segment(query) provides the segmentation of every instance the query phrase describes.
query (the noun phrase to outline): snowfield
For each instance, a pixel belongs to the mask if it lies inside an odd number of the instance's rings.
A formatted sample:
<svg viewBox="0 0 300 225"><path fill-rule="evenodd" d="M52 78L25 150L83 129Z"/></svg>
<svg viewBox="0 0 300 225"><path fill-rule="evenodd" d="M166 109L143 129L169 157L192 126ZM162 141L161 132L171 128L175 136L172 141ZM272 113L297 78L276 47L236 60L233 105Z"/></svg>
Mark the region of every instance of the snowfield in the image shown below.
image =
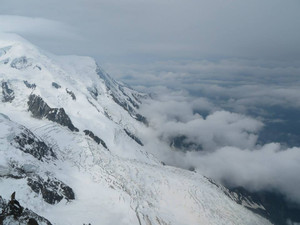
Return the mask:
<svg viewBox="0 0 300 225"><path fill-rule="evenodd" d="M21 38L13 35L0 35L0 80L1 84L0 97L0 196L7 201L14 190L20 204L57 225L80 225L84 224L101 225L190 225L245 224L254 225L271 224L267 220L238 204L227 195L224 187L216 185L201 174L164 165L152 155L147 152L140 134L147 129L144 119L138 110L143 98L148 98L145 94L139 93L114 80L99 67L92 58L73 56L57 56L44 52ZM36 102L31 109L28 104L29 96L40 96L43 101ZM68 126L70 120L78 132L71 131ZM7 220L5 224L20 224L15 220ZM93 135L86 135L84 130L91 131ZM33 113L41 113L38 119Z"/></svg>

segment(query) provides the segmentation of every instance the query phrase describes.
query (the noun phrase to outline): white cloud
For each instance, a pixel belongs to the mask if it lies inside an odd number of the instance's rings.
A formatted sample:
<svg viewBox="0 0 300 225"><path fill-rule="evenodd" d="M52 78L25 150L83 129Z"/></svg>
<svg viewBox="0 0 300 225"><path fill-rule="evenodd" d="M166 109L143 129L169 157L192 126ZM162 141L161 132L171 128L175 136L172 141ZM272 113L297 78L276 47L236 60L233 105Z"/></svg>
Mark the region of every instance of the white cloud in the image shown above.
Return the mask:
<svg viewBox="0 0 300 225"><path fill-rule="evenodd" d="M72 28L58 21L41 18L35 17L34 18L30 17L6 15L0 15L0 31L4 33L4 32L11 33L17 33L23 35L29 35L38 36L42 38L62 38L64 39L76 36L71 32Z"/></svg>
<svg viewBox="0 0 300 225"><path fill-rule="evenodd" d="M157 156L160 160L170 165L182 167L187 169L193 167L199 172L220 182L232 186L242 186L251 191L270 190L275 190L283 193L286 197L292 201L300 203L300 197L299 193L300 183L300 179L299 175L300 169L300 148L285 148L276 143L271 143L261 146L257 144L257 140L262 124L260 121L238 114L224 111L213 111L205 118L193 113L193 105L179 98L179 101L166 100L154 103L145 107L144 111L150 120L150 127L153 131L149 133L144 133L143 139L146 140L146 146L150 152ZM186 141L195 143L203 147L202 151L193 151L192 147L187 152L171 149L170 144L170 138L183 135L187 137Z"/></svg>
<svg viewBox="0 0 300 225"><path fill-rule="evenodd" d="M291 200L300 203L300 194L299 196L300 180L299 174L300 170L300 166L299 162L300 158L300 148L281 149L280 145L272 143L255 149L241 149L233 147L226 147L219 149L214 153L202 155L191 152L186 155L186 160L193 164L200 171L210 177L212 177L220 182L226 182L233 186L241 186L245 187L249 190L255 191L262 190L274 190L279 191L287 196Z"/></svg>
<svg viewBox="0 0 300 225"><path fill-rule="evenodd" d="M239 112L246 112L247 108L253 107L261 105L266 106L271 106L278 105L286 107L296 107L300 108L300 93L298 89L300 82L299 78L300 70L300 62L287 62L256 60L226 59L228 60L212 61L205 60L197 61L165 61L149 64L131 65L105 64L103 67L118 78L133 86L138 86L139 90L153 91L157 91L156 86L165 86L172 90L184 90L197 97L204 97L215 103L221 107L233 108Z"/></svg>
<svg viewBox="0 0 300 225"><path fill-rule="evenodd" d="M260 145L256 142L263 126L262 122L247 116L222 110L207 98L199 98L198 101L184 92L173 92L165 88L159 88L160 94L153 100L149 101L142 107L142 111L149 119L152 132L144 133L144 139L149 152L153 153L162 161L168 164L188 169L192 167L201 173L222 183L230 184L232 186L242 186L251 191L268 190L275 190L281 192L290 200L300 203L300 197L299 193L300 183L299 175L300 169L300 148L289 148L280 146L278 143L271 143ZM186 153L170 146L173 137L186 136L185 143L193 143ZM257 101L263 94L256 88L255 101L233 104L246 106L251 103L255 107L267 100ZM287 88L283 88L283 92L278 95L268 89L262 93L269 91L268 96L270 99L286 95L286 99L290 99L291 95ZM236 92L241 94L241 98L247 99L251 99L251 94L245 86ZM204 117L196 113L205 111L208 114ZM199 145L202 146L202 150L195 151L194 147ZM226 93L226 88L220 88L220 93ZM277 105L279 101L275 101Z"/></svg>
<svg viewBox="0 0 300 225"><path fill-rule="evenodd" d="M150 126L154 131L154 135L168 144L173 139L180 136L186 136L187 140L185 141L194 143L202 147L204 152L215 151L215 150L225 146L233 146L244 149L247 148L254 148L257 140L257 135L263 124L259 121L243 115L223 111L219 111L219 109L212 104L208 102L204 97L196 100L173 93L173 96L160 96L155 100L150 100L142 106L141 111L149 120ZM207 115L204 119L198 112L206 112Z"/></svg>
<svg viewBox="0 0 300 225"><path fill-rule="evenodd" d="M62 40L67 46L63 49L54 49L60 53L69 53L72 45L73 53L93 55L100 60L106 62L120 60L124 62L129 59L135 61L148 60L148 57L157 59L174 59L183 58L196 59L200 57L236 57L290 60L300 59L299 48L300 32L298 28L299 14L299 5L297 1L264 0L242 1L225 1L219 0L161 1L157 0L147 1L128 0L124 1L92 0L85 1L79 0L52 1L22 0L3 0L1 5L0 14L15 15L52 20L56 20L74 27L84 38L86 42L75 40ZM53 49L49 42L35 39L44 48Z"/></svg>

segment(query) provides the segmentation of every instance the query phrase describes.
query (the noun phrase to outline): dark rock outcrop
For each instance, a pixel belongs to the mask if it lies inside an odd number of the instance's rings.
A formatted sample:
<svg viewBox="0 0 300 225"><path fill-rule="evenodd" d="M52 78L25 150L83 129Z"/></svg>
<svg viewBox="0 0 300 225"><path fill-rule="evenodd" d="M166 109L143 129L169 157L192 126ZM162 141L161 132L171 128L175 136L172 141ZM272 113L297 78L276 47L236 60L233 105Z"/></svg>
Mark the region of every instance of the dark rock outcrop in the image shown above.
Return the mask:
<svg viewBox="0 0 300 225"><path fill-rule="evenodd" d="M31 131L24 127L23 126L22 131L22 132L16 135L11 143L11 145L12 145L17 148L26 153L30 154L39 160L43 161L43 159L52 158L56 158L56 156L53 151L51 147L50 147L42 140L34 135Z"/></svg>
<svg viewBox="0 0 300 225"><path fill-rule="evenodd" d="M67 201L75 199L75 195L71 187L68 186L61 181L55 178L50 178L49 176L47 180L45 180L38 175L27 178L27 182L28 186L37 194L41 194L43 198L47 203L51 204L55 204L59 202L63 199L66 199Z"/></svg>
<svg viewBox="0 0 300 225"><path fill-rule="evenodd" d="M57 89L61 88L61 86L57 83L56 82L52 82L52 87L53 87Z"/></svg>
<svg viewBox="0 0 300 225"><path fill-rule="evenodd" d="M114 101L129 113L131 117L135 119L140 122L145 123L143 124L148 125L148 121L147 121L146 117L145 117L140 114L136 113L135 109L129 104L125 101L120 101L116 96L112 94L113 95L111 95ZM130 102L132 102L131 98L129 97L126 99ZM136 105L136 108L138 108L138 105Z"/></svg>
<svg viewBox="0 0 300 225"><path fill-rule="evenodd" d="M73 100L76 100L76 96L75 95L72 91L67 88L66 87L66 92L71 96Z"/></svg>
<svg viewBox="0 0 300 225"><path fill-rule="evenodd" d="M23 81L26 87L31 89L35 89L36 88L36 84L32 83L34 84L31 84L27 81L25 80Z"/></svg>
<svg viewBox="0 0 300 225"><path fill-rule="evenodd" d="M229 188L230 192L235 193L239 196L246 196L255 202L259 202L266 210L262 210L258 208L253 208L245 207L252 211L266 218L276 225L280 225L299 224L300 222L300 205L289 201L285 197L285 196L277 192L263 191L251 192L242 187L237 187L233 188Z"/></svg>
<svg viewBox="0 0 300 225"><path fill-rule="evenodd" d="M143 116L137 113L136 109L139 109L139 105L142 102L138 99L143 97L141 94L133 93L133 90L131 88L119 83L116 81L103 71L101 70L99 66L98 66L96 70L96 72L99 76L105 83L110 95L115 102L128 112L131 117L145 124L146 125L148 125L147 119ZM93 98L93 95L90 90L89 90L92 96ZM130 90L128 91L125 90Z"/></svg>
<svg viewBox="0 0 300 225"><path fill-rule="evenodd" d="M102 146L108 150L108 148L106 144L102 139L95 135L94 134L93 132L88 130L84 130L85 135L86 135L92 138L97 144L101 144Z"/></svg>
<svg viewBox="0 0 300 225"><path fill-rule="evenodd" d="M40 119L47 116L51 109L47 104L47 103L43 101L43 99L39 96L32 94L31 94L27 103L29 108L29 111L32 113L33 117Z"/></svg>
<svg viewBox="0 0 300 225"><path fill-rule="evenodd" d="M34 70L36 68L41 71L42 70L41 66L36 65L35 67L34 65Z"/></svg>
<svg viewBox="0 0 300 225"><path fill-rule="evenodd" d="M47 115L46 118L63 126L65 126L69 128L72 131L78 132L80 130L74 126L71 121L68 115L66 114L64 109L62 108L54 108L50 110Z"/></svg>
<svg viewBox="0 0 300 225"><path fill-rule="evenodd" d="M144 145L138 137L137 137L126 129L124 129L125 133L132 139L139 144L139 145L144 146Z"/></svg>
<svg viewBox="0 0 300 225"><path fill-rule="evenodd" d="M72 131L79 132L78 128L75 127L63 108L52 108L48 106L46 102L39 96L32 94L29 96L28 105L29 109L28 110L32 113L33 117L40 119L42 118L46 118L51 121L55 122L63 126L69 127L68 128Z"/></svg>
<svg viewBox="0 0 300 225"><path fill-rule="evenodd" d="M189 140L188 140L187 136L183 135L178 135L180 136L170 137L169 139L170 147L177 149L184 152L191 151L202 151L203 149L201 145L193 142Z"/></svg>
<svg viewBox="0 0 300 225"><path fill-rule="evenodd" d="M259 200L254 198L246 193L239 192L225 187L218 184L213 180L211 178L205 177L209 182L217 187L223 191L225 195L227 195L231 200L257 214L266 218L266 219L270 219L268 216L268 212L264 207L264 206Z"/></svg>
<svg viewBox="0 0 300 225"><path fill-rule="evenodd" d="M27 56L21 56L23 57L16 58L12 61L10 65L11 65L11 67L19 70L26 69L28 67L32 66L32 64L31 60L26 57Z"/></svg>
<svg viewBox="0 0 300 225"><path fill-rule="evenodd" d="M143 116L140 114L136 114L134 117L136 120L143 123L147 126L149 125L147 118Z"/></svg>
<svg viewBox="0 0 300 225"><path fill-rule="evenodd" d="M136 113L135 109L129 104L125 101L120 101L116 96L112 94L113 95L111 95L114 101L129 113L131 117L135 119L140 122L145 123L143 124L148 125L148 121L147 121L146 117L145 117L140 114ZM133 104L134 103L131 98L124 93L127 97L127 101L131 102L133 105L134 107L138 108L140 107L136 104Z"/></svg>
<svg viewBox="0 0 300 225"><path fill-rule="evenodd" d="M300 205L289 201L281 194L277 192L265 191L261 191L251 192L242 187L226 188L218 184L211 179L206 177L208 181L222 190L230 199L243 206L249 210L269 220L275 225L283 225L296 224L300 223Z"/></svg>
<svg viewBox="0 0 300 225"><path fill-rule="evenodd" d="M30 164L22 165L22 166L15 162L11 162L6 170L8 173L0 175L0 178L23 179L27 180L27 185L36 193L41 195L44 201L50 204L55 204L59 202L63 199L65 199L68 201L75 199L75 195L73 189L49 173L46 172L45 175L42 176L38 174L39 168L34 166Z"/></svg>
<svg viewBox="0 0 300 225"><path fill-rule="evenodd" d="M52 225L50 221L43 217L37 214L31 210L27 208L24 209L19 217L15 217L9 213L9 202L5 200L0 196L0 213L1 211L0 218L0 224L27 224L30 218L35 220L40 224Z"/></svg>
<svg viewBox="0 0 300 225"><path fill-rule="evenodd" d="M91 87L87 88L87 89L92 97L92 99L93 97L96 101L99 94L98 89L95 87Z"/></svg>
<svg viewBox="0 0 300 225"><path fill-rule="evenodd" d="M8 82L2 82L2 91L3 97L2 102L11 102L13 101L15 97L14 92L9 86Z"/></svg>
<svg viewBox="0 0 300 225"><path fill-rule="evenodd" d="M4 65L9 63L9 58L7 58L5 59L0 61L0 64L4 64Z"/></svg>

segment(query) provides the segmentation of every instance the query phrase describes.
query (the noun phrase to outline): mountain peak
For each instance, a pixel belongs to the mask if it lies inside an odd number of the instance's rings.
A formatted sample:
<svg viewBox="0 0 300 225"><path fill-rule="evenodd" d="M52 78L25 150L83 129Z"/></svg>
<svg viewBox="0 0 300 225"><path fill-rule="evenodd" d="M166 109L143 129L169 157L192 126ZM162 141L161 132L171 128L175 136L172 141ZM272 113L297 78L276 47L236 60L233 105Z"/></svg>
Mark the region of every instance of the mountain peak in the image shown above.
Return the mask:
<svg viewBox="0 0 300 225"><path fill-rule="evenodd" d="M100 68L92 58L75 56L56 56L42 51L18 37L11 40L8 36L0 42L0 79L1 85L0 100L0 208L7 205L3 198L8 199L12 192L16 191L21 205L34 211L44 217L34 216L42 224L56 224L60 225L73 224L150 224L155 225L168 224L172 225L183 224L247 224L252 225L270 224L267 220L251 212L236 201L225 188L220 187L200 174L164 165L147 151L148 144L143 135L147 132L146 118L139 114L139 108L147 94L140 93L123 84L116 81ZM3 224L8 224L14 219L7 215ZM24 224L24 217L23 213L17 221Z"/></svg>

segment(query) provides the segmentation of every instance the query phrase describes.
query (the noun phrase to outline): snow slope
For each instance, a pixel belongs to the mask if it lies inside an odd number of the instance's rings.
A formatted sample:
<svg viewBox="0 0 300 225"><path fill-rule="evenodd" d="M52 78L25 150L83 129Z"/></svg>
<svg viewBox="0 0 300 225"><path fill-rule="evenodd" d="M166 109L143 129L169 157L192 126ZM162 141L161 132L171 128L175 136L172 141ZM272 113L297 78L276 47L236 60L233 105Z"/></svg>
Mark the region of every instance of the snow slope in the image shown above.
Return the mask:
<svg viewBox="0 0 300 225"><path fill-rule="evenodd" d="M201 174L163 165L156 158L145 151L143 140L139 138L139 133L146 129L145 120L138 110L143 98L147 97L114 80L99 67L92 58L73 56L57 56L44 52L21 38L13 35L0 35L0 79L2 90L0 94L0 166L0 196L7 199L14 190L17 194L17 198L23 206L46 218L53 224L62 225L91 224L95 225L116 224L145 225L240 224L258 225L270 223L265 219L236 203L224 187L215 184ZM40 96L39 101L29 103L30 96ZM72 130L65 124L71 122L77 130Z"/></svg>

